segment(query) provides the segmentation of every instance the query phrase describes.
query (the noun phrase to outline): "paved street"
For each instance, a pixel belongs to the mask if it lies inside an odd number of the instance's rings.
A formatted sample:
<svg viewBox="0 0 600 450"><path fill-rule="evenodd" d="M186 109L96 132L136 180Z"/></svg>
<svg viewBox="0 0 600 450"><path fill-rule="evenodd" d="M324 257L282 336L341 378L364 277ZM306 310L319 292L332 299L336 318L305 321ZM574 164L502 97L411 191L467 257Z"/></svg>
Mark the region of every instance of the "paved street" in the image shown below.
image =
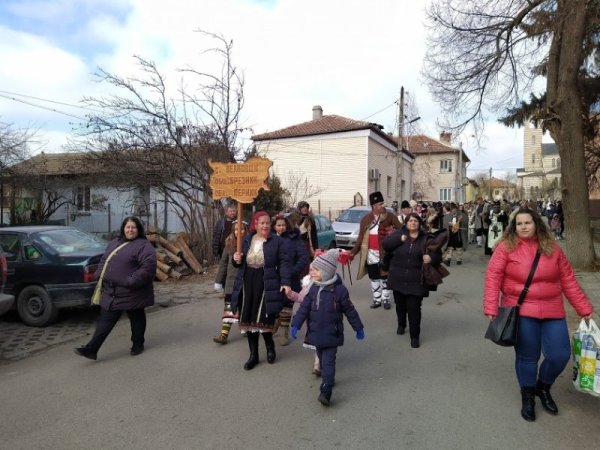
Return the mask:
<svg viewBox="0 0 600 450"><path fill-rule="evenodd" d="M337 373L332 406L324 409L317 401L319 380L311 374L312 354L297 341L286 347L278 347L278 358L274 366L266 363L261 342L261 363L250 373L241 369L248 352L245 340L236 332L228 345L219 347L210 340L218 330L222 301L212 290L212 278L200 278L198 283L156 287L162 300L178 306L157 309L148 316L147 351L138 357L129 356L129 327L126 320L119 323L94 362L73 355L72 348L85 342L90 329L74 331L61 342L17 360L9 360L0 366L0 396L2 449L85 449L129 448L160 449L285 449L343 448L348 449L434 449L571 449L599 441L600 399L577 392L571 387L569 366L552 389L561 412L558 417L548 415L537 405L538 421L529 424L519 417L520 397L514 373L512 349L502 349L483 339L486 323L481 313L481 300L486 259L477 248L465 255L465 265L450 267L451 275L435 294L424 301L421 349L410 349L408 336L395 335L395 311L369 310L368 280L354 281L350 293L366 327L366 339L360 342L346 326L346 343L338 353ZM597 305L600 283L597 274L586 274L579 277ZM574 329L578 321L572 316L569 322Z"/></svg>

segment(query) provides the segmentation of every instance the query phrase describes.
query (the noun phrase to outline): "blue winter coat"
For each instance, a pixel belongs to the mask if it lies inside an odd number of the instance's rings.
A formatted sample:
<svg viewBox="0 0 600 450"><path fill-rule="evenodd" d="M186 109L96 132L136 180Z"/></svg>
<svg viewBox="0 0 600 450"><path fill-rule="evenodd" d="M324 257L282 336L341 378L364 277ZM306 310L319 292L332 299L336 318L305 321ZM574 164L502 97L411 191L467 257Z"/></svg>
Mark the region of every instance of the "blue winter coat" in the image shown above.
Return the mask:
<svg viewBox="0 0 600 450"><path fill-rule="evenodd" d="M305 297L292 321L292 326L299 329L306 320L307 322L307 343L319 348L335 347L343 345L344 337L343 316L345 315L355 332L364 328L358 313L350 299L348 291L336 273L337 280L332 284L322 288L318 304L317 303L317 296L320 286L313 285Z"/></svg>
<svg viewBox="0 0 600 450"><path fill-rule="evenodd" d="M291 280L291 273L285 240L274 233L271 233L263 245L264 261L264 296L268 315L277 315L282 309L285 298L285 293L281 291L281 286L285 285L290 286ZM243 299L243 281L246 268L246 258L252 238L256 233L256 231L244 238L242 253L243 255L241 264L233 264L239 268L231 297L231 307L233 311L238 311L238 304L241 304Z"/></svg>
<svg viewBox="0 0 600 450"><path fill-rule="evenodd" d="M301 279L300 274L305 270L306 270L310 262L310 257L305 243L300 234L300 230L296 227L282 235L287 245L287 253L291 268L291 287L293 291L300 292L301 288Z"/></svg>
<svg viewBox="0 0 600 450"><path fill-rule="evenodd" d="M101 307L107 310L126 310L139 309L153 305L154 301L153 281L156 273L156 251L150 242L145 238L137 238L130 242L122 248L112 257L107 266L104 274L102 286L102 294L100 302ZM95 277L99 277L106 260L115 248L126 241L118 238L111 241L101 259Z"/></svg>

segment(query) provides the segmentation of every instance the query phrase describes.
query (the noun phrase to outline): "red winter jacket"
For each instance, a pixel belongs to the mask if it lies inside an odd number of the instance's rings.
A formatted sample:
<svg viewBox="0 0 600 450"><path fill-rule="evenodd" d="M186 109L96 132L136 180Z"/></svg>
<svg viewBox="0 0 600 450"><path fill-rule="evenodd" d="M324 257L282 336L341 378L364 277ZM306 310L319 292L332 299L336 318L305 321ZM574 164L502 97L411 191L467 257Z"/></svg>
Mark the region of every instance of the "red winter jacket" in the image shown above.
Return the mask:
<svg viewBox="0 0 600 450"><path fill-rule="evenodd" d="M576 311L582 317L588 315L593 311L593 307L579 285L575 277L574 272L566 256L558 244L554 244L553 253L549 256L542 253L535 273L528 292L520 308L520 315L527 317L543 319L564 318L565 314L563 298L563 293ZM502 306L512 306L516 304L530 271L538 245L536 240L526 239L521 239L516 248L509 253L503 240L494 251L489 262L486 274L484 293L484 303L483 307L485 315L497 315L499 302Z"/></svg>

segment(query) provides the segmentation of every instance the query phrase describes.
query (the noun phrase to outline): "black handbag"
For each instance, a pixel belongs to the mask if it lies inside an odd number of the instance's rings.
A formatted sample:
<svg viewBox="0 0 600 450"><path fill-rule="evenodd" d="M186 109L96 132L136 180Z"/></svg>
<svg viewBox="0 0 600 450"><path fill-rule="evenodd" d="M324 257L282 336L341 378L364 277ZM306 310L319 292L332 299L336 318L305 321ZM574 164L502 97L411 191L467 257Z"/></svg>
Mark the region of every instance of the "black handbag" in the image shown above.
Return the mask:
<svg viewBox="0 0 600 450"><path fill-rule="evenodd" d="M524 300L527 293L539 261L541 253L538 248L530 272L523 289L518 300L517 305L510 307L506 307L500 306L496 317L490 323L484 337L501 346L509 347L516 345L518 334L519 308Z"/></svg>

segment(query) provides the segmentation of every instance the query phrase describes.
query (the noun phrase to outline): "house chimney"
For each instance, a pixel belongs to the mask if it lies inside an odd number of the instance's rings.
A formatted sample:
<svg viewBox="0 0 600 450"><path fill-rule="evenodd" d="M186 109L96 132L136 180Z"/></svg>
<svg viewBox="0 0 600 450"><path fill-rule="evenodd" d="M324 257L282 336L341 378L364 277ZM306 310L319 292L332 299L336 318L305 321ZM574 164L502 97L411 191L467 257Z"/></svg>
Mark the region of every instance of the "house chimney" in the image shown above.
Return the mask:
<svg viewBox="0 0 600 450"><path fill-rule="evenodd" d="M442 132L441 131L439 140L442 142L446 143L451 144L452 134L453 133L447 132Z"/></svg>
<svg viewBox="0 0 600 450"><path fill-rule="evenodd" d="M323 110L321 106L319 105L315 105L312 110L313 114L313 120L316 120L322 118L323 114Z"/></svg>

